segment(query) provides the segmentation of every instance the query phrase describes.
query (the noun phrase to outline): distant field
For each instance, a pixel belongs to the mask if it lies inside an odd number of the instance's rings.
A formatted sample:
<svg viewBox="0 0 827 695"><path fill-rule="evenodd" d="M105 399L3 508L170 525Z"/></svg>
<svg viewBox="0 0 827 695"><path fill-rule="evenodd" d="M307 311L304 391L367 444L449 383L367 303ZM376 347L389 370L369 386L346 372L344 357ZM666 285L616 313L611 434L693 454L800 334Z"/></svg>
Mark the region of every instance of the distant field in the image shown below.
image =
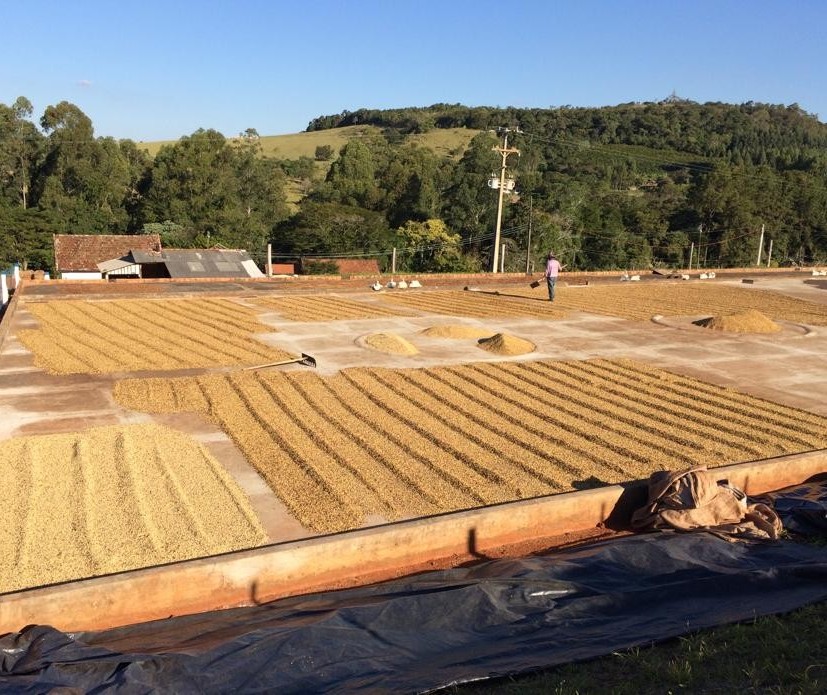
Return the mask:
<svg viewBox="0 0 827 695"><path fill-rule="evenodd" d="M380 133L381 129L374 126L349 126L349 127L291 134L262 136L260 142L264 155L282 159L297 159L303 156L313 158L317 147L328 145L332 147L335 154L350 140ZM480 131L469 129L458 128L454 129L434 129L427 133L409 136L410 141L446 156L460 156L470 141ZM139 148L146 150L151 156L155 156L163 145L172 144L176 141L138 142ZM323 171L329 166L329 162L320 162L319 166Z"/></svg>
<svg viewBox="0 0 827 695"><path fill-rule="evenodd" d="M351 126L349 127L319 131L261 137L260 142L264 155L281 159L297 159L303 156L314 158L316 147L328 145L333 148L334 154L338 154L339 149L350 140L362 138L381 132L378 128L371 126ZM326 166L328 163L320 163Z"/></svg>

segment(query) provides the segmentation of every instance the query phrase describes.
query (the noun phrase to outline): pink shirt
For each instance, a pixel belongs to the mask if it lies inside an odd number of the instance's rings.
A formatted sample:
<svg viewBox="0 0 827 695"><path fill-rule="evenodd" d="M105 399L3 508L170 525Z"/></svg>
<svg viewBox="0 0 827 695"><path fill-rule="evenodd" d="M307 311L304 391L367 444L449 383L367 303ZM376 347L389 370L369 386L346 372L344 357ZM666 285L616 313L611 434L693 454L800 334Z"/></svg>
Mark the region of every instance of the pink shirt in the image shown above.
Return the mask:
<svg viewBox="0 0 827 695"><path fill-rule="evenodd" d="M561 266L559 262L556 258L552 258L547 261L545 276L546 277L556 278L560 270Z"/></svg>

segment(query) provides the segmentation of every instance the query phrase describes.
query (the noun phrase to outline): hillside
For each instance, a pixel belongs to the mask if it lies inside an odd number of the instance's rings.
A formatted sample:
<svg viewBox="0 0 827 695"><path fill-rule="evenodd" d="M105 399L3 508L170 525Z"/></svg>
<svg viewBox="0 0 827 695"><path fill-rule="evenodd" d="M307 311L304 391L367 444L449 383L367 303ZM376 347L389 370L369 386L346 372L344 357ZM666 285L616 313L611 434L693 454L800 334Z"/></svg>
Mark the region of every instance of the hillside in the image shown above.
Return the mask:
<svg viewBox="0 0 827 695"><path fill-rule="evenodd" d="M394 249L403 249L396 267L409 271L465 271L491 267L500 217L506 271L524 268L527 258L541 264L544 250L553 249L573 268L726 267L765 262L788 265L823 264L827 256L827 126L795 105L696 103L674 97L658 103L631 103L599 108L565 107L542 109L493 108L443 104L420 108L347 112L313 119L304 133L261 137L254 131L229 139L213 129L201 129L174 142L137 143L94 137L92 121L73 104L61 103L61 127L48 136L24 116L7 107L8 123L0 125L0 164L11 174L0 182L0 263L20 262L23 267L50 268L52 233L159 233L167 246L186 247L217 244L250 250L259 261L269 242L280 257L323 255L375 257L384 268ZM507 197L496 196L503 127L509 128L507 174L514 182ZM26 133L26 148L17 147L16 133Z"/></svg>
<svg viewBox="0 0 827 695"><path fill-rule="evenodd" d="M336 154L343 145L352 140L381 134L382 128L371 125L353 125L330 129L280 135L265 135L260 137L259 142L262 154L280 159L293 160L303 157L315 158L316 147L330 146ZM406 140L430 149L437 154L454 157L464 151L471 139L480 131L466 128L433 129L426 133L410 134ZM163 145L172 145L175 141L138 142L138 147L154 157ZM329 163L320 163L326 169ZM240 138L228 138L237 142Z"/></svg>
<svg viewBox="0 0 827 695"><path fill-rule="evenodd" d="M321 131L357 124L369 124L404 133L423 133L442 128L496 129L503 126L520 129L527 134L543 138L569 139L604 145L641 145L658 149L668 149L706 157L721 158L734 163L800 168L812 159L823 159L827 145L827 125L795 104L785 106L750 102L736 105L716 102L697 103L674 96L659 102L632 102L614 106L594 107L520 108L468 107L458 104L436 104L432 106L385 110L364 109L316 118L308 126L308 131Z"/></svg>

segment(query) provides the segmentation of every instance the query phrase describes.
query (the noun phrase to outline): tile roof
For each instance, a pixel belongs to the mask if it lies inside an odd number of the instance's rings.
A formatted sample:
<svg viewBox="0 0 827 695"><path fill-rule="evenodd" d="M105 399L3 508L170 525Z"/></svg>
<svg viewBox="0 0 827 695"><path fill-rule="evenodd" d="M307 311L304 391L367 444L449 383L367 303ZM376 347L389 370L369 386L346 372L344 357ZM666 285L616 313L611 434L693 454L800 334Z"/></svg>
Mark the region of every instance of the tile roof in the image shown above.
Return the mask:
<svg viewBox="0 0 827 695"><path fill-rule="evenodd" d="M130 250L161 251L161 242L158 234L134 235L67 235L57 234L53 236L56 272L99 272L97 263L125 256Z"/></svg>

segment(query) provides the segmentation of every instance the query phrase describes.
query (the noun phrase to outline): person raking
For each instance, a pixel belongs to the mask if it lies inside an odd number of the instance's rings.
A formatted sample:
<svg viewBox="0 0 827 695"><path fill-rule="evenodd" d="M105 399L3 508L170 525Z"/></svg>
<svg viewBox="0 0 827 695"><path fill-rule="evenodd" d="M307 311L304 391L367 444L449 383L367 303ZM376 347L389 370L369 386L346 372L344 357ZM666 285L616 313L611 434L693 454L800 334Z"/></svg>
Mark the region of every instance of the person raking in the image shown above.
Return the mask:
<svg viewBox="0 0 827 695"><path fill-rule="evenodd" d="M559 272L566 266L561 265L555 256L553 252L549 252L544 276L547 283L549 297L549 301L554 301L555 295L555 286Z"/></svg>

